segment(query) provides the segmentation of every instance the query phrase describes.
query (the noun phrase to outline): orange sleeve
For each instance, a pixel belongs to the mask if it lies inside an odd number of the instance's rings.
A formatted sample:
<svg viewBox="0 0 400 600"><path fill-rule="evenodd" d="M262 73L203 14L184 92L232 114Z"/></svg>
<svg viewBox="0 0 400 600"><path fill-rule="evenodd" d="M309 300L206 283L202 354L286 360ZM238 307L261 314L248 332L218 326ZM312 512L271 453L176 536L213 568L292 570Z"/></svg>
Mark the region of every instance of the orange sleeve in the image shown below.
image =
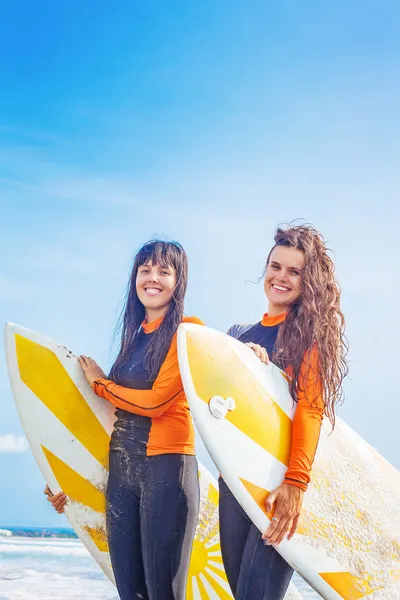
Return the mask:
<svg viewBox="0 0 400 600"><path fill-rule="evenodd" d="M116 407L138 415L154 418L161 417L174 401L183 388L179 369L177 353L177 337L175 333L165 360L160 369L159 373L150 390L142 390L125 387L106 379L98 379L92 383L92 387L95 393L99 396L107 400ZM204 325L203 322L195 317L187 317L182 321Z"/></svg>
<svg viewBox="0 0 400 600"><path fill-rule="evenodd" d="M324 405L320 380L318 372L318 360L317 351L314 347L303 362L300 373L296 412L293 420L290 459L284 482L301 488L306 492L309 481L313 462L319 439L320 431L324 413Z"/></svg>

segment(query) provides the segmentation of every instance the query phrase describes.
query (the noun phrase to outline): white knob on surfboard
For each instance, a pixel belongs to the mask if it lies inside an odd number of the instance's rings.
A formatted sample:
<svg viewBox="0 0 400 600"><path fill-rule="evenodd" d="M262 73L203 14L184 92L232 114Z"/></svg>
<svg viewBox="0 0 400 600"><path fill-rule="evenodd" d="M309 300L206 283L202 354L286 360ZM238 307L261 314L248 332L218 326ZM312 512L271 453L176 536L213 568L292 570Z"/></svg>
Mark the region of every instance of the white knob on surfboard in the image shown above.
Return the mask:
<svg viewBox="0 0 400 600"><path fill-rule="evenodd" d="M230 397L226 398L226 399L221 396L216 395L211 398L209 402L209 408L211 413L215 418L220 419L225 418L229 411L235 410L236 406L234 399Z"/></svg>

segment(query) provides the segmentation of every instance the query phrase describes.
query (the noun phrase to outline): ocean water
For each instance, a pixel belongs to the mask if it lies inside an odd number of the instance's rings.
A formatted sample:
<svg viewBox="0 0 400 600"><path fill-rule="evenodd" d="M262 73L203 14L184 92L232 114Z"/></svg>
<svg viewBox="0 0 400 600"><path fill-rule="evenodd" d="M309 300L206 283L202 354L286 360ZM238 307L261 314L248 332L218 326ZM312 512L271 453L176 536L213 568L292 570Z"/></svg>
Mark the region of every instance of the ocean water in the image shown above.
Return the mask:
<svg viewBox="0 0 400 600"><path fill-rule="evenodd" d="M118 596L114 587L103 574L85 548L70 530L61 529L55 530L14 528L2 527L0 531L0 600L79 600L118 600ZM321 597L296 576L295 582L304 600L315 600Z"/></svg>

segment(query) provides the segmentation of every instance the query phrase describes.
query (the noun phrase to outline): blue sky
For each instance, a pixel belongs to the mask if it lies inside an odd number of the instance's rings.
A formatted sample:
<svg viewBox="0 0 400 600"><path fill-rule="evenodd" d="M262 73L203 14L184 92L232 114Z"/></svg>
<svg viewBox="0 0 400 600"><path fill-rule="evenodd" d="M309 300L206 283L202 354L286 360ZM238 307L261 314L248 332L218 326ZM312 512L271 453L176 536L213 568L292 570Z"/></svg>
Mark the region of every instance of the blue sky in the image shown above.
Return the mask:
<svg viewBox="0 0 400 600"><path fill-rule="evenodd" d="M181 241L190 256L190 279L185 312L200 316L211 326L225 331L232 323L257 321L266 308L261 284L248 283L259 278L277 224L299 217L311 222L322 231L334 251L350 343L350 377L346 383L346 400L339 414L398 468L399 395L394 375L400 328L395 312L400 292L398 265L400 107L400 7L395 1L279 2L262 1L144 2L18 2L5 4L0 11L0 261L0 320L14 321L96 358L105 369L112 361L112 334L133 256L141 243L157 235ZM23 435L12 399L1 349L0 392L0 525L56 525L63 523L42 498L43 481L31 455L18 437ZM201 448L200 458L211 465Z"/></svg>

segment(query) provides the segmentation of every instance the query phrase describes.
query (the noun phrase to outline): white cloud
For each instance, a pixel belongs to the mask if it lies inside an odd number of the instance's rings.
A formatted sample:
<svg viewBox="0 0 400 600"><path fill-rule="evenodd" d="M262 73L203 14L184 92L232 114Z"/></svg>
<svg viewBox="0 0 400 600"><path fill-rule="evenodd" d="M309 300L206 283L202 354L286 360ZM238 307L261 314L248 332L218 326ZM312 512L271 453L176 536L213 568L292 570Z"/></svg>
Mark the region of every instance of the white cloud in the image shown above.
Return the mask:
<svg viewBox="0 0 400 600"><path fill-rule="evenodd" d="M7 434L3 435L0 435L0 453L21 453L25 452L28 448L28 444L26 438L23 436L12 434Z"/></svg>

